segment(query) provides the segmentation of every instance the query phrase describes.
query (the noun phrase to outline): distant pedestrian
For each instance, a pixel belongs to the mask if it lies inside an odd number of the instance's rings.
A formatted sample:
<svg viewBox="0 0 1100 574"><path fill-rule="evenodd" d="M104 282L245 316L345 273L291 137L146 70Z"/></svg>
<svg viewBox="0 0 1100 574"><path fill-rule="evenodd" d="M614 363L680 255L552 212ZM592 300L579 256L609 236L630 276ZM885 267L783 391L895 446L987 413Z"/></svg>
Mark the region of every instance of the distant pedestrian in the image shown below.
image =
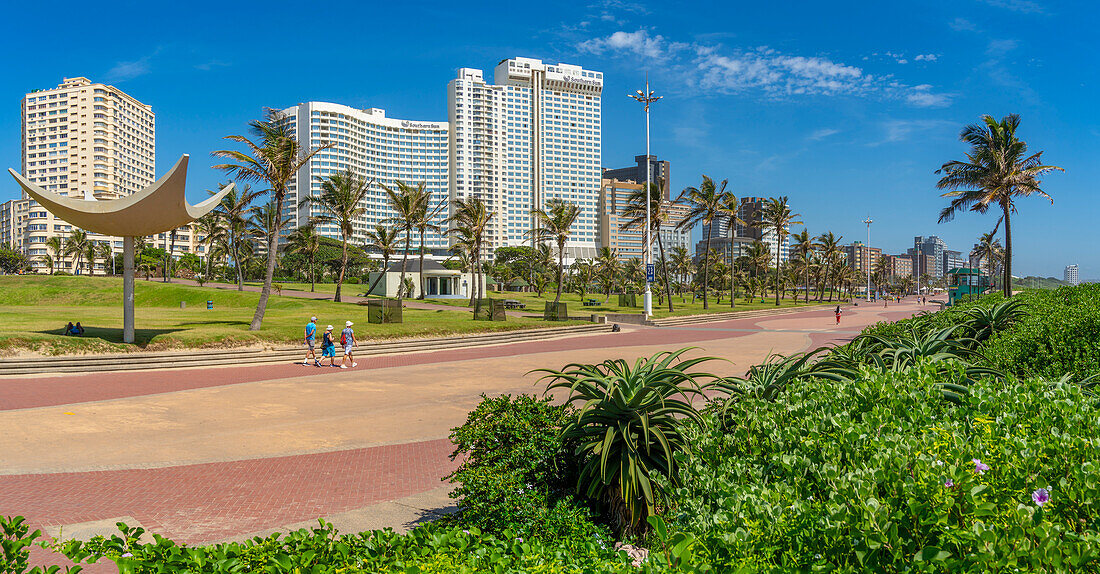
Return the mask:
<svg viewBox="0 0 1100 574"><path fill-rule="evenodd" d="M310 320L307 324L304 331L304 343L307 347L307 352L302 364L305 365L309 365L309 359L312 358L315 366L320 366L320 364L315 353L315 335L317 326L316 323L317 319L315 316L310 318Z"/></svg>
<svg viewBox="0 0 1100 574"><path fill-rule="evenodd" d="M836 323L838 326L840 323L841 315L842 313L841 308L838 304L835 309L835 313Z"/></svg>
<svg viewBox="0 0 1100 574"><path fill-rule="evenodd" d="M341 334L341 344L343 348L344 355L342 361L341 368L346 369L349 361L352 367L356 367L358 363L354 362L353 351L356 344L353 328L352 330L353 322L349 320L346 325Z"/></svg>
<svg viewBox="0 0 1100 574"><path fill-rule="evenodd" d="M330 358L330 367L336 367L335 362L335 343L333 339L333 331L334 327L332 325L328 325L323 335L322 346L322 359L326 357ZM316 366L321 366L319 362Z"/></svg>

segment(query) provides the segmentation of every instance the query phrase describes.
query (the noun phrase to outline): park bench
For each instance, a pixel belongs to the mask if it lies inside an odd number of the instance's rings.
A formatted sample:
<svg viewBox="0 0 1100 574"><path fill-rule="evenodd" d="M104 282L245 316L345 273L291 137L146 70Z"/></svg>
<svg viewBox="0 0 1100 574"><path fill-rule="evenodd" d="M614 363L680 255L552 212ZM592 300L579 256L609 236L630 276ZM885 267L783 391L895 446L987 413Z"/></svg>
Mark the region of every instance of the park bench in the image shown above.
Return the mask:
<svg viewBox="0 0 1100 574"><path fill-rule="evenodd" d="M599 302L595 299L587 299L581 304L586 307L598 306Z"/></svg>
<svg viewBox="0 0 1100 574"><path fill-rule="evenodd" d="M505 309L525 309L526 305L518 300L507 299L503 302Z"/></svg>

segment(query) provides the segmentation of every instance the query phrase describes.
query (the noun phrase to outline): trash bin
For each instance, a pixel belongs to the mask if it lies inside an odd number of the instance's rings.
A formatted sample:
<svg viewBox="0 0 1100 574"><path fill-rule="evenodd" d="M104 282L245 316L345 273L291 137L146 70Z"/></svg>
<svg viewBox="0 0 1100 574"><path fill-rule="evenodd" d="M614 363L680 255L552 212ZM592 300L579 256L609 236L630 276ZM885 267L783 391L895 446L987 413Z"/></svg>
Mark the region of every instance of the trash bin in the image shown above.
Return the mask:
<svg viewBox="0 0 1100 574"><path fill-rule="evenodd" d="M206 303L207 307L207 310L213 310L214 303L212 300L208 300Z"/></svg>

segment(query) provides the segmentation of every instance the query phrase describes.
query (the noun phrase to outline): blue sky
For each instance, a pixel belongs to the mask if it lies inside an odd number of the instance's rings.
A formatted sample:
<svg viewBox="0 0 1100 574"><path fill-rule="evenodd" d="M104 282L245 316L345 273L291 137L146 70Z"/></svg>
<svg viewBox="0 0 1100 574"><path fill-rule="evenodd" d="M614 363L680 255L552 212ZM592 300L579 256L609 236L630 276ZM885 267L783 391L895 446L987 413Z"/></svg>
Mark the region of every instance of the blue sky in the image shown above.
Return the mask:
<svg viewBox="0 0 1100 574"><path fill-rule="evenodd" d="M627 97L649 74L654 89L666 97L653 107L653 152L672 163L674 190L698 183L701 174L728 179L737 195L788 196L812 233L830 230L851 241L865 237L864 217L873 217L872 243L896 254L911 245L913 235L938 234L954 249L968 251L977 236L993 227L995 216L964 215L947 224L935 223L943 201L934 188L938 166L965 153L957 131L983 114L1022 114L1021 136L1049 162L1067 169L1045 179L1054 206L1040 199L1023 200L1013 225L1016 273L1060 276L1066 263L1079 263L1082 278L1100 279L1100 261L1094 227L1100 211L1096 190L1100 136L1096 25L1100 10L1087 2L1061 4L1039 0L953 0L949 2L788 2L640 3L611 0L602 2L400 3L190 3L118 2L109 11L82 3L50 3L51 14L66 15L53 26L31 3L8 5L0 30L0 47L10 56L0 93L0 164L19 168L19 100L30 89L54 87L65 76L82 76L116 85L154 108L157 115L158 176L182 153L192 154L189 195L198 200L221 179L208 152L225 146L220 137L241 132L264 106L283 107L311 99L384 109L395 118L446 120L445 86L459 66L491 70L498 60L518 55L579 64L605 73L603 164L611 168L627 165L645 149L641 107ZM18 196L14 181L0 185L0 200Z"/></svg>

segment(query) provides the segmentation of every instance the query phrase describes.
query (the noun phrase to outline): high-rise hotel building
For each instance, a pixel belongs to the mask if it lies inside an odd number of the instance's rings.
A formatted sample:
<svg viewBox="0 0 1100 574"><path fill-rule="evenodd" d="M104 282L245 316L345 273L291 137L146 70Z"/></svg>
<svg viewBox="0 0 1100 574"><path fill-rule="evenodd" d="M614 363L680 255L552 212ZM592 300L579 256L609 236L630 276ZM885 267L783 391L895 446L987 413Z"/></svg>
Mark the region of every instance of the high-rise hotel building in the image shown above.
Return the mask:
<svg viewBox="0 0 1100 574"><path fill-rule="evenodd" d="M365 232L377 225L393 226L389 219L394 216L382 185L395 190L397 180L414 186L423 182L431 195L431 205L436 214L434 221L442 230L425 232L425 247L438 255L446 252L450 240L444 233L449 212L447 182L449 125L445 122L407 120L388 118L382 108L358 109L334 103L306 102L283 110L303 147L317 148L329 142L335 145L321 151L301 168L289 185L285 213L292 221L291 228L304 225L323 211L315 201L300 207L301 198L320 195L323 178L350 170L372 183L364 205L366 213L354 226L353 243L365 242ZM338 226L319 223L318 232L324 236L340 239ZM411 248L419 247L420 237L414 230Z"/></svg>
<svg viewBox="0 0 1100 574"><path fill-rule="evenodd" d="M152 108L113 86L92 82L85 77L66 78L55 88L31 91L21 101L22 131L22 173L27 179L45 189L61 195L100 200L116 199L142 190L155 181L155 117ZM24 194L24 198L0 204L0 238L29 257L36 271L44 271L47 267L42 258L48 255L58 262L54 269L73 270L71 258L47 251L46 242L53 236L67 237L74 227L56 217ZM176 256L193 251L194 240L186 226L172 234L161 234L150 241L153 246L172 249ZM89 233L90 241L109 244L114 252L122 249L122 239ZM107 263L102 260L95 269L103 270Z"/></svg>
<svg viewBox="0 0 1100 574"><path fill-rule="evenodd" d="M599 243L598 213L601 182L601 97L604 74L568 64L546 64L537 59L515 58L503 60L496 66L492 84L486 82L481 69L461 68L448 87L448 109L451 128L449 191L451 201L480 196L496 214L486 235L487 253L499 246L532 245L531 231L535 226L530 210L545 207L549 200L558 199L579 205L580 212L567 245L567 258L594 257Z"/></svg>

